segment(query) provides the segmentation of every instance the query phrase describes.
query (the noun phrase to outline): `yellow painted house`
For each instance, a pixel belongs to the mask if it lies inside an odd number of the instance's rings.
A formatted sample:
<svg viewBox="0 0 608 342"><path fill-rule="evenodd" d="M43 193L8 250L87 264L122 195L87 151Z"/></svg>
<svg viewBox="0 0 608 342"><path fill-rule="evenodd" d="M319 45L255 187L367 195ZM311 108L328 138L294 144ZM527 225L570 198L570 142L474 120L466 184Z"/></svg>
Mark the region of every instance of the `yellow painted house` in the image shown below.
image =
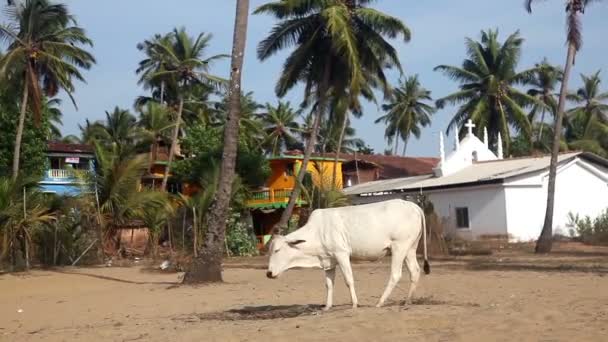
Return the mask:
<svg viewBox="0 0 608 342"><path fill-rule="evenodd" d="M302 165L303 155L284 155L270 158L269 161L271 170L271 174L267 180L264 187L253 192L251 199L247 202L247 206L251 209L255 232L261 244L265 242L264 236L270 234L275 224L277 224L283 211L286 207L293 190L296 184L296 177ZM310 174L314 184L319 187L331 187L333 175L334 162L334 158L311 157L307 165L307 170ZM336 165L336 176L335 185L337 189L342 189L343 185L342 174L342 162L344 161L339 159ZM298 208L306 204L304 199L298 200L294 214L297 214Z"/></svg>

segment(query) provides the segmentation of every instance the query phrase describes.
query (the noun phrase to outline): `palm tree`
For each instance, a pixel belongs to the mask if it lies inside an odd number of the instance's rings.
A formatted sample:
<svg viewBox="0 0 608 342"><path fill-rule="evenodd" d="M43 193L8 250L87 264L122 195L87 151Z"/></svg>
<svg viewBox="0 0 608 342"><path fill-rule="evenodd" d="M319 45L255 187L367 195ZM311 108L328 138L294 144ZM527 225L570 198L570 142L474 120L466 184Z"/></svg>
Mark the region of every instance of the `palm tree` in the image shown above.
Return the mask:
<svg viewBox="0 0 608 342"><path fill-rule="evenodd" d="M94 142L96 160L96 170L87 183L87 190L84 196L89 197L89 203L96 203L96 208L92 209L98 217L99 230L98 239L103 244L116 228L134 219L140 219L146 215L149 210L166 211L170 212L172 208L167 193L145 190L141 190L141 179L147 169L148 164L145 157L139 156L127 159L122 158L120 148L114 143L109 150L98 143Z"/></svg>
<svg viewBox="0 0 608 342"><path fill-rule="evenodd" d="M106 121L98 121L92 124L87 119L85 128L81 127L83 134L83 139L85 143L90 143L94 140L98 141L107 149L111 149L114 144L117 148L121 158L127 158L134 152L135 142L137 138L137 132L135 129L137 120L128 110L115 107L111 112L105 111Z"/></svg>
<svg viewBox="0 0 608 342"><path fill-rule="evenodd" d="M152 38L137 44L137 49L143 52L147 57L140 61L135 73L141 75L138 84L143 85L144 89L152 91L153 97L158 96L158 100L161 104L165 104L165 95L167 80L156 78L155 81L159 81L161 84L155 84L158 82L152 82L153 76L159 72L166 71L165 58L162 52L163 50L158 48L158 46L171 46L171 34L161 35L156 33Z"/></svg>
<svg viewBox="0 0 608 342"><path fill-rule="evenodd" d="M601 92L600 88L601 80L599 70L594 74L589 76L581 75L583 86L574 93L567 96L568 100L580 105L568 111L568 117L581 117L584 123L583 137L588 138L591 136L593 125L599 123L604 125L608 124L608 104L604 103L608 100L608 92Z"/></svg>
<svg viewBox="0 0 608 342"><path fill-rule="evenodd" d="M209 34L201 33L195 38L188 35L184 28L179 29L175 28L168 36L146 42L145 50L150 60L155 60L151 64L141 61L139 71L143 74L144 82L150 85L165 84L175 89L176 97L171 104L176 113L167 167L166 166L161 189L165 192L171 167L178 142L185 97L192 86L203 84L215 87L219 87L226 81L209 73L210 64L226 56L220 55L203 58L213 37Z"/></svg>
<svg viewBox="0 0 608 342"><path fill-rule="evenodd" d="M266 138L262 123L260 119L260 115L259 111L264 107L253 99L253 92L249 92L245 93L241 93L240 106L239 141L244 143L251 148L256 148L260 147ZM228 117L230 103L228 94L220 102L216 103L215 109L217 116L217 126L224 126Z"/></svg>
<svg viewBox="0 0 608 342"><path fill-rule="evenodd" d="M456 92L438 100L436 104L439 109L444 108L446 104L460 104L459 108L449 124L448 131L455 127L461 127L470 118L476 125L476 129L481 132L487 127L489 134L490 145L496 145L499 132L508 152L510 141L510 126L521 132L527 137L531 137L532 127L526 113L523 108L537 103L535 98L519 90L516 86L526 84L534 75L534 68L517 73L516 69L519 62L523 40L517 31L511 35L501 44L498 40L498 31L490 30L481 32L481 42L476 42L470 38L466 38L467 58L463 63L462 67L443 65L438 66L434 69L440 71L450 78L460 83L460 89Z"/></svg>
<svg viewBox="0 0 608 342"><path fill-rule="evenodd" d="M299 131L299 125L296 119L300 116L300 112L292 109L289 102L284 102L280 101L276 107L267 102L265 108L265 113L259 115L263 126L264 131L267 137L266 139L269 153L273 156L279 155L283 149L288 149L296 144L297 140L296 136Z"/></svg>
<svg viewBox="0 0 608 342"><path fill-rule="evenodd" d="M173 126L170 119L169 113L166 107L157 103L151 102L140 112L140 118L138 125L140 129L138 133L141 140L150 145L150 159L148 168L148 172L150 172L157 158L159 143L166 143L169 141L168 132Z"/></svg>
<svg viewBox="0 0 608 342"><path fill-rule="evenodd" d="M572 67L574 64L576 54L580 49L582 45L582 35L580 17L584 12L588 4L595 0L566 0L567 25L567 40L568 48L561 86L554 131L554 135L549 172L548 187L547 206L543 228L535 249L537 253L546 253L550 252L552 248L553 228L553 218L555 194L555 184L560 141L562 134L562 125L568 89L568 83ZM532 4L538 0L526 0L526 8L530 13L532 10Z"/></svg>
<svg viewBox="0 0 608 342"><path fill-rule="evenodd" d="M562 71L557 67L551 64L545 59L540 63L536 64L536 70L532 79L529 80L529 85L533 87L527 91L528 95L533 96L538 99L538 103L534 104L529 115L530 120L533 124L538 114L541 114L538 130L538 134L536 138L536 142L539 143L544 140L542 136L545 123L545 115L548 111L554 117L557 110L557 100L554 93L558 83L562 78Z"/></svg>
<svg viewBox="0 0 608 342"><path fill-rule="evenodd" d="M275 89L278 96L282 97L298 83L303 83L305 101L315 98L316 108L310 138L307 142L301 168L298 174L295 188L277 226L278 231L287 224L299 196L299 188L307 169L307 165L316 142L321 120L325 115L330 94L337 96L348 91L353 97L358 96L365 81L365 75L374 75L385 92L389 90L383 70L390 67L400 68L397 52L385 38L403 37L406 42L410 40L410 31L400 20L368 7L370 0L349 1L337 0L295 0L293 1L274 1L261 6L254 12L258 14L269 14L280 20L268 36L258 45L258 58L263 61L284 49L293 46L294 49L284 63L283 70Z"/></svg>
<svg viewBox="0 0 608 342"><path fill-rule="evenodd" d="M348 154L352 154L359 146L363 146L364 144L363 140L357 137L356 130L352 127L350 118L346 118L346 126L342 126L326 125L321 128L321 136L324 137L325 147L326 152L331 152L335 154L336 152Z"/></svg>
<svg viewBox="0 0 608 342"><path fill-rule="evenodd" d="M62 121L62 113L60 108L58 108L61 104L61 99L56 98L46 100L43 106L42 111L46 117L49 122L50 126L48 140L57 140L61 138L61 131L59 127L63 124Z"/></svg>
<svg viewBox="0 0 608 342"><path fill-rule="evenodd" d="M7 79L14 75L21 81L23 91L14 149L12 170L13 178L17 178L19 170L21 141L28 104L35 117L35 122L40 122L43 95L54 97L62 88L68 95L76 106L72 93L75 89L73 79L84 81L79 69L89 69L95 61L94 57L88 52L79 47L83 45L92 46L92 42L85 34L84 30L76 26L71 25L76 21L64 4L52 4L47 0L26 0L22 3L7 8L8 17L11 23L0 25L0 38L9 42L8 52L0 59L0 77Z"/></svg>
<svg viewBox="0 0 608 342"><path fill-rule="evenodd" d="M50 211L37 188L37 184L36 180L23 178L11 179L4 177L0 177L0 231L3 237L0 259L2 262L10 253L11 263L15 267L15 252L21 249L24 253L26 264L26 268L29 268L29 250L32 245L32 237L34 229L43 224L49 223L56 218Z"/></svg>
<svg viewBox="0 0 608 342"><path fill-rule="evenodd" d="M400 136L404 143L403 154L405 156L406 147L409 139L412 134L419 139L421 132L421 128L430 125L431 121L431 116L436 112L436 108L432 105L425 103L427 101L432 101L431 92L421 86L417 74L401 82L398 88L394 90L393 95L389 103L383 105L382 108L387 114L377 119L375 123L384 122L387 126L385 133L385 137L389 140L389 145L393 140L394 144L394 155L398 154L398 143Z"/></svg>
<svg viewBox="0 0 608 342"><path fill-rule="evenodd" d="M229 99L229 109L224 131L223 144L224 144L217 191L212 205L206 218L207 231L199 257L194 259L189 272L185 274L183 281L187 283L216 282L222 282L222 262L227 219L233 184L236 172L236 161L238 145L241 104L241 80L244 60L248 21L249 0L237 0L232 54L230 84L228 89Z"/></svg>

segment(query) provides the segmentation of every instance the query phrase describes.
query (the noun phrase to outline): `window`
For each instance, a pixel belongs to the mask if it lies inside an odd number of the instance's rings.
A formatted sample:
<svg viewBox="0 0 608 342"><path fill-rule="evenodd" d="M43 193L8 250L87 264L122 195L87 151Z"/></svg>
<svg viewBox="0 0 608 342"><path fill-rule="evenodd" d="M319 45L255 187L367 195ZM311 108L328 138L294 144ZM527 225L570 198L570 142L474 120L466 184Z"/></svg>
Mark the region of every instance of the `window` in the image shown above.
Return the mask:
<svg viewBox="0 0 608 342"><path fill-rule="evenodd" d="M469 219L469 212L467 207L463 207L459 208L456 208L456 212L457 228L460 229L466 229L470 228Z"/></svg>
<svg viewBox="0 0 608 342"><path fill-rule="evenodd" d="M478 153L477 151L473 151L472 154L472 160L473 162L477 162L478 160Z"/></svg>

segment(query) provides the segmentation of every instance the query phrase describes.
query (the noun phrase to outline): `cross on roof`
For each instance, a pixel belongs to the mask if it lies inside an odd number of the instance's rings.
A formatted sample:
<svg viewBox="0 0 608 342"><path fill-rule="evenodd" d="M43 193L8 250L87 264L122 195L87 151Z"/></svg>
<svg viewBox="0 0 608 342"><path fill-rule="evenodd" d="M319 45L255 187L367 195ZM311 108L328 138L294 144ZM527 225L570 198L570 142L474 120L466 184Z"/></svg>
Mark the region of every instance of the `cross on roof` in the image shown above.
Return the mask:
<svg viewBox="0 0 608 342"><path fill-rule="evenodd" d="M471 119L469 119L467 123L465 125L468 129L468 135L472 135L473 133L473 128L477 125L473 124L473 123Z"/></svg>

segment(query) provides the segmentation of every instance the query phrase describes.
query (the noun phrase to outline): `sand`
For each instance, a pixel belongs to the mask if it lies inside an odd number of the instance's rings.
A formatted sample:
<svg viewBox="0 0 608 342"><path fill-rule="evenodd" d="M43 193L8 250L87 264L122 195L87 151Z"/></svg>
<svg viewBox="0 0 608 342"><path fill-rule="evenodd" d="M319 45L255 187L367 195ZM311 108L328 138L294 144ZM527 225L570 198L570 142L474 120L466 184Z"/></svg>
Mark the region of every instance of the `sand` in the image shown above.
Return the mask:
<svg viewBox="0 0 608 342"><path fill-rule="evenodd" d="M409 283L407 273L393 293L388 308L373 308L389 277L387 261L354 265L354 272L358 296L362 307L353 312L345 285L338 274L335 302L337 306L331 312L320 312L319 307L324 301L325 293L322 270L292 270L275 280L265 279L264 258L229 260L225 270L225 284L194 287L175 286L181 274L153 272L141 266L126 267L69 268L0 275L0 341L324 341L608 341L608 250L583 255L567 253L539 258L529 253L504 253L488 257L464 257L432 262L432 274L422 277L414 304L405 307L398 304L405 296Z"/></svg>

